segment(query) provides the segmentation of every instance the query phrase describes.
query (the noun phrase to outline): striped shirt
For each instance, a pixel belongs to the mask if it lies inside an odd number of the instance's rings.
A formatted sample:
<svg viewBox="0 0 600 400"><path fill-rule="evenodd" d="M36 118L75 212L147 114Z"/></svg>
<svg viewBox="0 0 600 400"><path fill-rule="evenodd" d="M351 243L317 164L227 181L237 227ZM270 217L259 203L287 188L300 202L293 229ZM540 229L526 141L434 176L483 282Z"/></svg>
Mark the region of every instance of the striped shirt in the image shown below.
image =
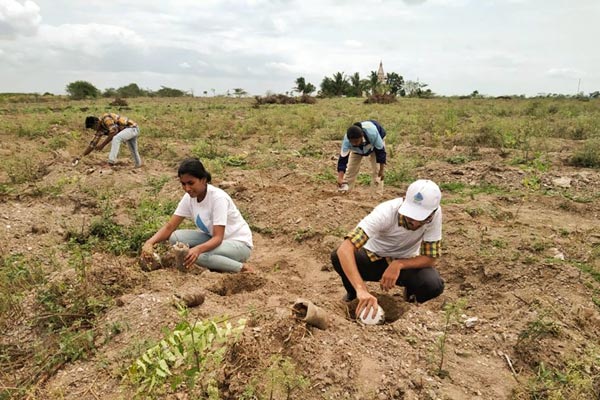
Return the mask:
<svg viewBox="0 0 600 400"><path fill-rule="evenodd" d="M98 133L105 135L114 135L123 130L127 128L137 127L137 123L130 119L126 117L117 114L111 113L104 113L99 119Z"/></svg>

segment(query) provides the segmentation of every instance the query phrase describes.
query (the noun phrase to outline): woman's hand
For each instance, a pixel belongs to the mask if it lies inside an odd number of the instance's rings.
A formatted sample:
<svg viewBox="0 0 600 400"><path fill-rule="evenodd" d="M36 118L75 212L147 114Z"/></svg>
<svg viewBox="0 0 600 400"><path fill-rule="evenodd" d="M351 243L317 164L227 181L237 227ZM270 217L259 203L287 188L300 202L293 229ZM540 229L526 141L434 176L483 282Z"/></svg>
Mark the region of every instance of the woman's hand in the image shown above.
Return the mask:
<svg viewBox="0 0 600 400"><path fill-rule="evenodd" d="M184 260L184 264L187 269L191 268L194 263L195 263L197 259L202 253L201 249L197 245L196 247L190 248Z"/></svg>
<svg viewBox="0 0 600 400"><path fill-rule="evenodd" d="M141 264L144 268L151 269L155 269L157 268L156 264L160 264L160 259L153 249L153 244L146 242L142 247L140 257Z"/></svg>
<svg viewBox="0 0 600 400"><path fill-rule="evenodd" d="M154 252L153 245L152 243L147 242L146 241L142 247L141 252L142 257L143 256L148 255L152 256L153 252Z"/></svg>

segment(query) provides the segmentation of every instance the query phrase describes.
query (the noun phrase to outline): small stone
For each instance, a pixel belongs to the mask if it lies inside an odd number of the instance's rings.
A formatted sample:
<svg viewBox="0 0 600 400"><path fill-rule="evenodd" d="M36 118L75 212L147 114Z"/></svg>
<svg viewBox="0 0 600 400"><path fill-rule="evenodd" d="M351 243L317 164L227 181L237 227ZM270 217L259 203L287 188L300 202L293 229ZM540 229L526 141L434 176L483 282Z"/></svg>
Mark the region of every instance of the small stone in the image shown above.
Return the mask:
<svg viewBox="0 0 600 400"><path fill-rule="evenodd" d="M471 317L467 319L464 322L465 327L469 328L473 328L478 322L478 317Z"/></svg>
<svg viewBox="0 0 600 400"><path fill-rule="evenodd" d="M572 179L567 177L562 177L554 179L553 178L552 183L555 187L556 186L563 188L570 188L571 186Z"/></svg>

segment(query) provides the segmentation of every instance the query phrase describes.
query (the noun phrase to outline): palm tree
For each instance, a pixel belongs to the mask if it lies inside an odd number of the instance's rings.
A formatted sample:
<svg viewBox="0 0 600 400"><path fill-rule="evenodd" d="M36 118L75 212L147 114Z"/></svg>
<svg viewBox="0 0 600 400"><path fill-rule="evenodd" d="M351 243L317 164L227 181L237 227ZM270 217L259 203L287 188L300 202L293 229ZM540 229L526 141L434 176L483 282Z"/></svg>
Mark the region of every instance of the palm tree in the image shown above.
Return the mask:
<svg viewBox="0 0 600 400"><path fill-rule="evenodd" d="M304 95L309 95L316 90L316 88L313 84L309 83L306 83L305 78L304 77L300 77L295 80L296 86L294 90Z"/></svg>
<svg viewBox="0 0 600 400"><path fill-rule="evenodd" d="M295 88L293 89L300 93L303 93L306 87L305 77L298 77L295 82L296 84Z"/></svg>
<svg viewBox="0 0 600 400"><path fill-rule="evenodd" d="M368 83L368 88L373 96L373 94L379 93L380 89L380 87L378 75L376 71L371 71L369 76Z"/></svg>
<svg viewBox="0 0 600 400"><path fill-rule="evenodd" d="M364 80L361 80L358 72L356 72L350 77L351 91L350 95L357 97L362 97L362 95L364 87Z"/></svg>

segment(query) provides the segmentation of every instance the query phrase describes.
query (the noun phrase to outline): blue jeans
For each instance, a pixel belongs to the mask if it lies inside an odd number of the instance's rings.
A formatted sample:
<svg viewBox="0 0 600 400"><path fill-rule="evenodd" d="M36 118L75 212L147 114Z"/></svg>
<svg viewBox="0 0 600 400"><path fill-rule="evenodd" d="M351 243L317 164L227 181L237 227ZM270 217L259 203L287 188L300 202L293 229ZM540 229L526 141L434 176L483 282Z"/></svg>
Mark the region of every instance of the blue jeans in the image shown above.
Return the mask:
<svg viewBox="0 0 600 400"><path fill-rule="evenodd" d="M251 248L243 242L235 240L223 240L221 244L216 248L210 251L203 253L197 258L196 263L211 270L226 272L239 272L243 264L250 256ZM178 242L186 243L190 248L206 242L211 238L209 235L198 230L189 230L177 230L170 236L169 241L172 245Z"/></svg>
<svg viewBox="0 0 600 400"><path fill-rule="evenodd" d="M139 134L139 127L132 127L124 129L114 136L111 143L111 149L109 155L109 164L115 164L119 152L120 146L122 142L126 142L132 154L134 161L136 167L140 167L142 164L141 158L138 151L137 138Z"/></svg>

